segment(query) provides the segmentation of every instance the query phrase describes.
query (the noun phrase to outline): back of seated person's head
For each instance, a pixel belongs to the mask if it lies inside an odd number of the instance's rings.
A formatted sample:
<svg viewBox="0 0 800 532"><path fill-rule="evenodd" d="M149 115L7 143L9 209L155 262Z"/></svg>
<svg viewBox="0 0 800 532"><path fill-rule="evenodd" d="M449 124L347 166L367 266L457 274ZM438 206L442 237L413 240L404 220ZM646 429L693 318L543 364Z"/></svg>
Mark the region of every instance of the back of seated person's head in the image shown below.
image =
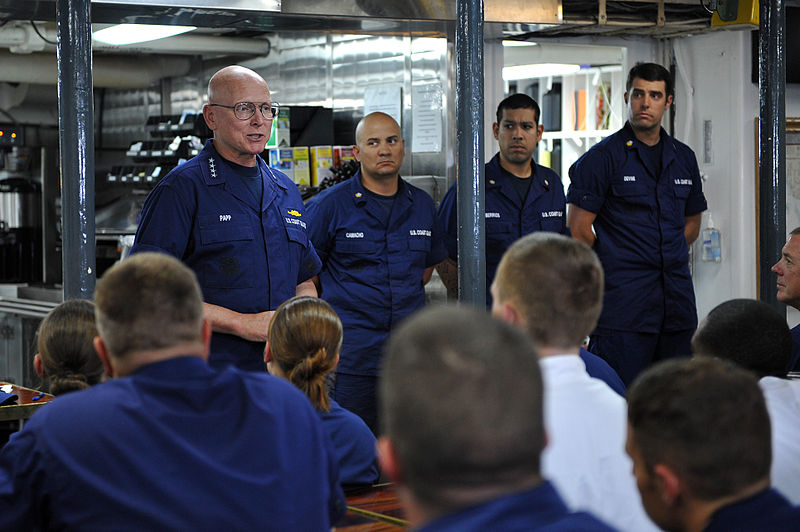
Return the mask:
<svg viewBox="0 0 800 532"><path fill-rule="evenodd" d="M692 347L694 355L706 355L731 360L760 376L774 376L785 377L792 357L792 336L786 320L776 309L761 301L749 299L735 299L720 304L712 310L699 326L692 340Z"/></svg>
<svg viewBox="0 0 800 532"><path fill-rule="evenodd" d="M540 454L544 446L541 377L536 350L522 332L480 310L463 307L438 307L422 311L413 316L391 335L386 348L379 390L383 435L378 449L382 464L386 444L390 445L401 469L402 482L430 515L436 515L532 487L540 482Z"/></svg>
<svg viewBox="0 0 800 532"><path fill-rule="evenodd" d="M634 462L634 471L645 508L656 523L666 530L681 530L675 519L684 519L674 506L696 500L707 503L726 499L730 501L768 488L771 460L771 443L770 422L764 398L754 375L729 361L703 356L670 360L657 364L640 375L628 391L628 414L629 428L627 449Z"/></svg>
<svg viewBox="0 0 800 532"><path fill-rule="evenodd" d="M595 253L586 245L576 240L555 233L537 232L524 236L512 244L504 254L498 267L492 288L494 298L492 311L495 315L503 316L503 304L510 304L520 314L529 337L540 347L574 348L581 345L584 339L594 329L602 308L604 279L602 267Z"/></svg>
<svg viewBox="0 0 800 532"><path fill-rule="evenodd" d="M40 324L37 334L38 338L37 342L38 352L34 360L35 369L49 384L49 392L55 395L85 389L100 382L104 371L103 363L95 351L93 344L94 338L98 335L95 323L95 306L91 301L78 299L63 302L50 311Z"/></svg>
<svg viewBox="0 0 800 532"><path fill-rule="evenodd" d="M95 293L97 329L110 355L119 359L134 353L163 350L180 346L203 344L203 309L201 292L193 272L179 261L169 255L158 253L141 253L132 256L110 268L98 282Z"/></svg>
<svg viewBox="0 0 800 532"><path fill-rule="evenodd" d="M333 308L325 301L315 297L300 296L289 299L279 306L271 320L268 335L268 364L271 374L274 370L271 364L277 364L280 374L304 392L317 410L328 411L330 406L326 385L326 375L336 367L343 337L342 323Z"/></svg>

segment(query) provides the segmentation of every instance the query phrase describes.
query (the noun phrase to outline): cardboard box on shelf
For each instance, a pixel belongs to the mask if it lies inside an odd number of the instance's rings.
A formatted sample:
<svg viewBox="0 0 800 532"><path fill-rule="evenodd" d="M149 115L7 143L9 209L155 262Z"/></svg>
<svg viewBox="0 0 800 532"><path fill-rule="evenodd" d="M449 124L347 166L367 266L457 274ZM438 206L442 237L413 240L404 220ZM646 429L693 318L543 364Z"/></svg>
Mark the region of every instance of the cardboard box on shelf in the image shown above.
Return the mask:
<svg viewBox="0 0 800 532"><path fill-rule="evenodd" d="M295 147L291 148L293 155L293 168L294 172L293 179L296 184L301 185L310 185L309 151L308 147L302 146L304 147Z"/></svg>
<svg viewBox="0 0 800 532"><path fill-rule="evenodd" d="M271 148L269 151L269 158L268 165L286 174L289 178L294 180L294 161L293 150L290 148Z"/></svg>
<svg viewBox="0 0 800 532"><path fill-rule="evenodd" d="M333 164L333 150L332 146L314 146L309 148L310 154L311 186L317 186L327 177L332 176L331 168Z"/></svg>
<svg viewBox="0 0 800 532"><path fill-rule="evenodd" d="M347 161L356 159L353 153L353 146L333 146L333 165L338 166Z"/></svg>

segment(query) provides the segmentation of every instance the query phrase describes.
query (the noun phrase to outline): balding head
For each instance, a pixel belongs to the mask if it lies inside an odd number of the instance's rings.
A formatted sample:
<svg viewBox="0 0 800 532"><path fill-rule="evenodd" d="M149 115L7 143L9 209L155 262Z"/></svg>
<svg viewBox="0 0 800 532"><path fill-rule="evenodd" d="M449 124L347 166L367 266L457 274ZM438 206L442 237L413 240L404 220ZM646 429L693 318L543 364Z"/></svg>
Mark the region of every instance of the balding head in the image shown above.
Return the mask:
<svg viewBox="0 0 800 532"><path fill-rule="evenodd" d="M216 103L220 100L225 100L230 94L235 87L242 85L250 87L254 86L263 88L269 95L269 91L266 81L256 72L248 68L237 65L231 65L221 69L214 74L209 81L208 86L208 99L209 103ZM224 101L220 103L228 103Z"/></svg>
<svg viewBox="0 0 800 532"><path fill-rule="evenodd" d="M396 183L403 160L404 154L404 143L400 127L392 117L382 112L374 112L364 117L358 124L356 130L356 145L354 149L354 156L361 165L362 181L365 187L381 194L392 194L391 189L396 190ZM377 188L389 184L389 190Z"/></svg>

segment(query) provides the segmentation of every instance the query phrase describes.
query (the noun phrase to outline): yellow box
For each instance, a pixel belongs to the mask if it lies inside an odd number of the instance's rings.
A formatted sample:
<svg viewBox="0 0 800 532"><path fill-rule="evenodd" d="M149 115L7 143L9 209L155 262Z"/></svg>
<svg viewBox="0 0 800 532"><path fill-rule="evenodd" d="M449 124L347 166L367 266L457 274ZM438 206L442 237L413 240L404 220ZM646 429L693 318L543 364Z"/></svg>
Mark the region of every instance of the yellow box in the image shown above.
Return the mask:
<svg viewBox="0 0 800 532"><path fill-rule="evenodd" d="M712 14L711 26L759 26L759 0L721 0L718 4L717 10Z"/></svg>
<svg viewBox="0 0 800 532"><path fill-rule="evenodd" d="M332 176L331 168L333 164L333 150L332 146L312 146L310 150L311 186L317 186L327 177Z"/></svg>
<svg viewBox="0 0 800 532"><path fill-rule="evenodd" d="M292 147L293 157L293 168L294 172L293 179L296 184L301 185L310 185L309 153L308 147Z"/></svg>

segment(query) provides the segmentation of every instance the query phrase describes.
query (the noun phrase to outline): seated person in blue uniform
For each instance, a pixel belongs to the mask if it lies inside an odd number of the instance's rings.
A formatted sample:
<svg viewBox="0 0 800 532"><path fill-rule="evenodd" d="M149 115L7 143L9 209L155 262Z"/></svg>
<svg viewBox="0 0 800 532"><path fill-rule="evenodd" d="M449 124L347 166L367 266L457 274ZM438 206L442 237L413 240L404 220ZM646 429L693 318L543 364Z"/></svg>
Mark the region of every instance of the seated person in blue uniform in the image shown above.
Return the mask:
<svg viewBox="0 0 800 532"><path fill-rule="evenodd" d="M464 532L494 530L503 531L522 530L575 531L613 530L587 512L571 513L555 489L540 473L540 455L546 443L543 415L542 377L535 348L522 332L476 308L439 306L418 312L392 333L387 345L380 383L382 432L378 444L379 462L384 473L396 483L398 495L412 528L421 532L441 531Z"/></svg>
<svg viewBox="0 0 800 532"><path fill-rule="evenodd" d="M496 121L493 125L493 134L499 145L499 151L485 166L485 238L486 260L486 306L491 307L490 286L502 255L513 242L525 234L538 231L546 231L567 234L564 189L560 176L550 169L536 163L532 156L542 137L544 126L539 124L540 109L536 101L524 94L514 94L499 102ZM440 265L437 270L451 298L457 297L457 190L454 182L441 202L438 213L444 231L449 258Z"/></svg>
<svg viewBox="0 0 800 532"><path fill-rule="evenodd" d="M797 531L800 520L800 510L770 486L771 447L770 442L770 421L764 398L755 377L732 362L704 356L663 361L640 375L629 390L627 451L633 460L634 472L645 509L656 524L668 532L745 532L759 531L782 532Z"/></svg>
<svg viewBox="0 0 800 532"><path fill-rule="evenodd" d="M342 320L344 331L343 345L331 396L343 407L359 415L373 431L377 430L377 405L375 391L383 344L391 329L407 316L424 305L426 300L424 286L430 279L434 266L445 258L446 252L436 219L433 199L425 192L399 177L405 146L400 127L391 116L377 111L364 117L357 125L353 152L361 167L353 177L320 193L307 203L310 237L323 263L323 268L318 277L321 297L328 301Z"/></svg>
<svg viewBox="0 0 800 532"><path fill-rule="evenodd" d="M232 364L247 370L264 372L263 352L270 318L279 304L296 295L317 295L311 278L319 272L320 262L308 238L308 226L301 196L291 179L266 165L260 156L270 136L272 122L278 111L278 104L272 101L266 81L256 72L240 66L228 66L213 74L208 85L208 103L203 108L204 119L215 135L197 156L173 170L157 184L145 201L131 253L154 251L169 254L181 260L195 272L203 293L205 315L213 329L209 362L214 368Z"/></svg>
<svg viewBox="0 0 800 532"><path fill-rule="evenodd" d="M781 258L771 269L777 276L777 300L800 310L800 227L792 230L786 243L782 249ZM800 372L800 325L796 325L791 331L793 342L792 355L788 370L794 372Z"/></svg>
<svg viewBox="0 0 800 532"><path fill-rule="evenodd" d="M638 63L628 72L625 97L628 119L622 129L599 142L577 160L570 168L568 224L573 237L594 248L603 266L606 286L602 313L590 338L589 351L605 359L628 386L643 369L657 361L691 354L690 340L697 324L695 297L689 263L689 246L698 237L702 213L707 207L695 155L691 148L672 137L661 127L662 117L673 102L674 88L672 74L662 66L654 63Z"/></svg>
<svg viewBox="0 0 800 532"><path fill-rule="evenodd" d="M541 471L553 484L570 508L588 511L621 530L640 532L657 530L642 508L629 458L624 451L626 428L626 401L605 383L591 376L580 356L580 343L593 329L601 310L603 289L603 271L598 259L588 246L568 237L552 233L539 232L527 235L511 245L502 258L492 287L494 315L524 331L534 344L539 356L544 385L544 420L549 442L542 455Z"/></svg>
<svg viewBox="0 0 800 532"><path fill-rule="evenodd" d="M714 308L701 323L692 340L693 353L730 360L755 373L765 398L770 417L772 434L772 458L771 477L772 485L794 504L800 504L800 381L786 379L786 370L792 355L792 337L784 315L765 302L749 299L735 299L723 303Z"/></svg>
<svg viewBox="0 0 800 532"><path fill-rule="evenodd" d="M323 427L331 438L339 463L341 485L345 488L374 484L378 479L379 475L375 451L376 438L360 417L344 409L328 397L326 377L337 366L342 340L342 324L332 307L324 300L307 296L299 296L289 300L278 307L271 321L265 353L268 371L272 374L288 380L305 393L321 417Z"/></svg>
<svg viewBox="0 0 800 532"><path fill-rule="evenodd" d="M36 412L0 452L0 530L181 530L204 531L235 530L329 530L345 509L334 452L315 410L301 392L282 379L229 367L217 372L206 363L212 329L204 318L201 291L190 268L162 253L141 253L109 269L97 285L95 295L98 338L93 342L112 380L62 396Z"/></svg>
<svg viewBox="0 0 800 532"><path fill-rule="evenodd" d="M48 391L54 395L58 395L87 388L100 382L105 375L103 363L94 349L93 342L97 334L94 303L87 300L76 299L62 302L48 313L42 321L37 332L37 344L38 350L33 361L35 371L48 385Z"/></svg>

